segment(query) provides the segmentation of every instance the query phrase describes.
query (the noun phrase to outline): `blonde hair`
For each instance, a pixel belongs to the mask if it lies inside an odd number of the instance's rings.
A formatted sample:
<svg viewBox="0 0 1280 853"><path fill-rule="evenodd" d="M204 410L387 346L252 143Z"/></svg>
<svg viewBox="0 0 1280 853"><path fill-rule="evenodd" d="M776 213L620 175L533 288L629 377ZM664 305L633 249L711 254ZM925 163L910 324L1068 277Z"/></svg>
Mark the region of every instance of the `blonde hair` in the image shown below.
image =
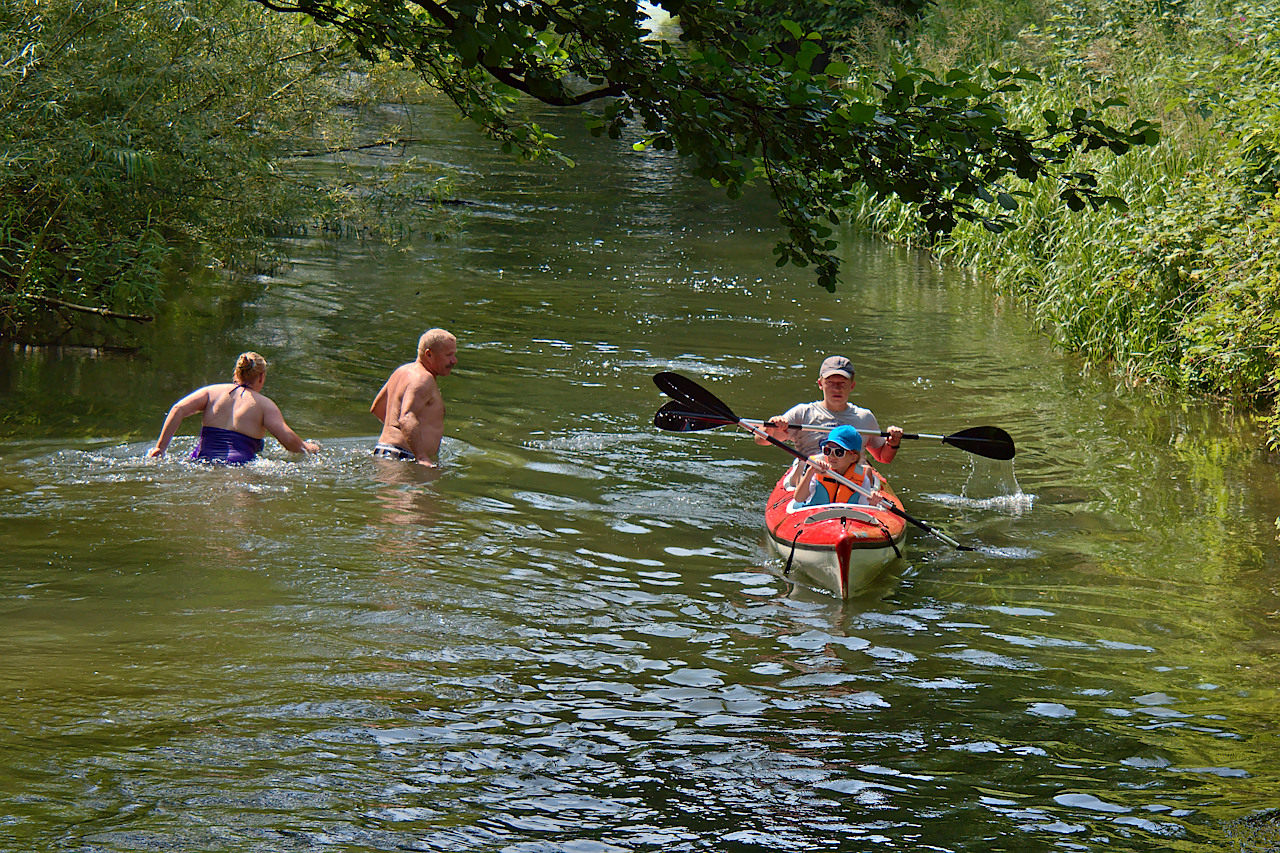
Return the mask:
<svg viewBox="0 0 1280 853"><path fill-rule="evenodd" d="M241 354L237 360L234 373L234 380L237 385L249 385L261 375L266 373L267 363L262 356L255 352L250 351Z"/></svg>
<svg viewBox="0 0 1280 853"><path fill-rule="evenodd" d="M417 352L419 359L425 356L428 350L438 349L443 344L450 341L456 341L455 336L446 330L439 328L433 328L422 334L419 340Z"/></svg>

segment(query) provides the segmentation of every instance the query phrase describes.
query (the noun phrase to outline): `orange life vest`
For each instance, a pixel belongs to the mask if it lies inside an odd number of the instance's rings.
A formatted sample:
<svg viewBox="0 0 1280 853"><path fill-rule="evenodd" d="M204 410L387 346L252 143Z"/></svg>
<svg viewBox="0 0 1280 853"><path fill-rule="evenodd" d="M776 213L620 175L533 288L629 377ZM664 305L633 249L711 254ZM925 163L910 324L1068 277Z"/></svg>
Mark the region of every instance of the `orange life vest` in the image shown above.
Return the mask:
<svg viewBox="0 0 1280 853"><path fill-rule="evenodd" d="M814 505L825 503L869 504L871 501L859 492L836 480L828 473L816 478L815 486L821 487L830 499L821 501L821 493L815 488L814 495L806 505ZM878 489L881 481L876 472L863 464L861 474L856 473L852 467L842 476L869 492L873 492Z"/></svg>

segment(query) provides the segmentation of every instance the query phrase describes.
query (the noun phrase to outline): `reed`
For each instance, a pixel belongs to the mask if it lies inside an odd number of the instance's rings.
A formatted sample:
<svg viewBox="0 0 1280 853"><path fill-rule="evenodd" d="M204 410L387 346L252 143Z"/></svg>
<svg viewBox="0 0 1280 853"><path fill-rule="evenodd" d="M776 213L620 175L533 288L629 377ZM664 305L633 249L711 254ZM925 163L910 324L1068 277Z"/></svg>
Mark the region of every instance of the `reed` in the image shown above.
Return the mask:
<svg viewBox="0 0 1280 853"><path fill-rule="evenodd" d="M915 61L1014 64L1035 70L1045 80L1009 97L1006 108L1018 121L1034 127L1045 110L1119 93L1133 117L1154 117L1163 124L1161 144L1117 158L1082 154L1069 168L1094 168L1104 188L1128 200L1128 212L1073 212L1059 200L1052 182L1009 188L1027 192L1017 213L1019 226L997 235L965 222L931 248L945 260L986 274L998 291L1016 299L1061 346L1116 369L1132 382L1159 382L1214 397L1262 417L1269 446L1280 449L1280 233L1280 98L1272 89L1280 74L1280 10L1275 3L1137 3L1121 0L1088 3L1060 0L1043 7L942 2L936 18L902 48ZM911 210L897 201L867 198L851 212L856 223L899 241L917 243L926 240ZM1007 36L997 45L971 39L972 25L949 32L955 21L977 21Z"/></svg>

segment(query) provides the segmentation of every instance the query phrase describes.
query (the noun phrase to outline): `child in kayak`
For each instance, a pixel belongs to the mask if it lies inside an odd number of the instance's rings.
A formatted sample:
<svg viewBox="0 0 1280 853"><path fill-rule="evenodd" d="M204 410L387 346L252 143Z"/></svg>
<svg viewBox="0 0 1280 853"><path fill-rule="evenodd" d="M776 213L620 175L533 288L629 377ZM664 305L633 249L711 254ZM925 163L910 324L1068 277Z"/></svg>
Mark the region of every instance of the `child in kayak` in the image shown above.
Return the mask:
<svg viewBox="0 0 1280 853"><path fill-rule="evenodd" d="M838 426L820 443L821 457L813 457L797 485L793 499L793 506L815 506L833 503L872 505L876 502L861 491L875 495L883 481L877 473L862 461L863 440L856 428L849 426ZM831 472L837 474L859 486L862 491L853 489L831 476Z"/></svg>

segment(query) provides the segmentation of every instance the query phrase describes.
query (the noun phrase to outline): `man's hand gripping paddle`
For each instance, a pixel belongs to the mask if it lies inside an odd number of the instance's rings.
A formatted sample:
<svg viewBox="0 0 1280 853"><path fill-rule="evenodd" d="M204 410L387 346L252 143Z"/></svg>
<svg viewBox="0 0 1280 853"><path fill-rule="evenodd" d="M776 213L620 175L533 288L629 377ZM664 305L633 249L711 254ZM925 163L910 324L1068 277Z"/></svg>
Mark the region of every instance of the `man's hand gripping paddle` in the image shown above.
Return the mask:
<svg viewBox="0 0 1280 853"><path fill-rule="evenodd" d="M946 436L932 434L904 433L902 439L935 439L970 453L995 460L1008 460L1014 457L1016 450L1012 439L1005 430L992 426L981 426L969 428ZM677 432L701 431L738 423L748 428L755 426L764 427L765 421L744 419L740 421L730 420L720 414L690 411L690 407L676 399L662 406L655 415L654 424L661 429ZM789 424L791 428L814 431L829 432L833 427L828 425L806 424ZM861 434L867 436L888 436L887 431L857 430Z"/></svg>
<svg viewBox="0 0 1280 853"><path fill-rule="evenodd" d="M737 424L800 460L809 461L803 454L773 437L762 429L741 419L722 401L709 391L690 379L674 372L660 372L653 377L658 388L680 405L674 408L669 404L663 406L655 416L654 425L665 430L684 432L730 424ZM930 526L914 518L890 502L881 500L878 505L962 552L976 550L960 543ZM876 500L878 496L834 472L826 472L829 476L872 500Z"/></svg>

